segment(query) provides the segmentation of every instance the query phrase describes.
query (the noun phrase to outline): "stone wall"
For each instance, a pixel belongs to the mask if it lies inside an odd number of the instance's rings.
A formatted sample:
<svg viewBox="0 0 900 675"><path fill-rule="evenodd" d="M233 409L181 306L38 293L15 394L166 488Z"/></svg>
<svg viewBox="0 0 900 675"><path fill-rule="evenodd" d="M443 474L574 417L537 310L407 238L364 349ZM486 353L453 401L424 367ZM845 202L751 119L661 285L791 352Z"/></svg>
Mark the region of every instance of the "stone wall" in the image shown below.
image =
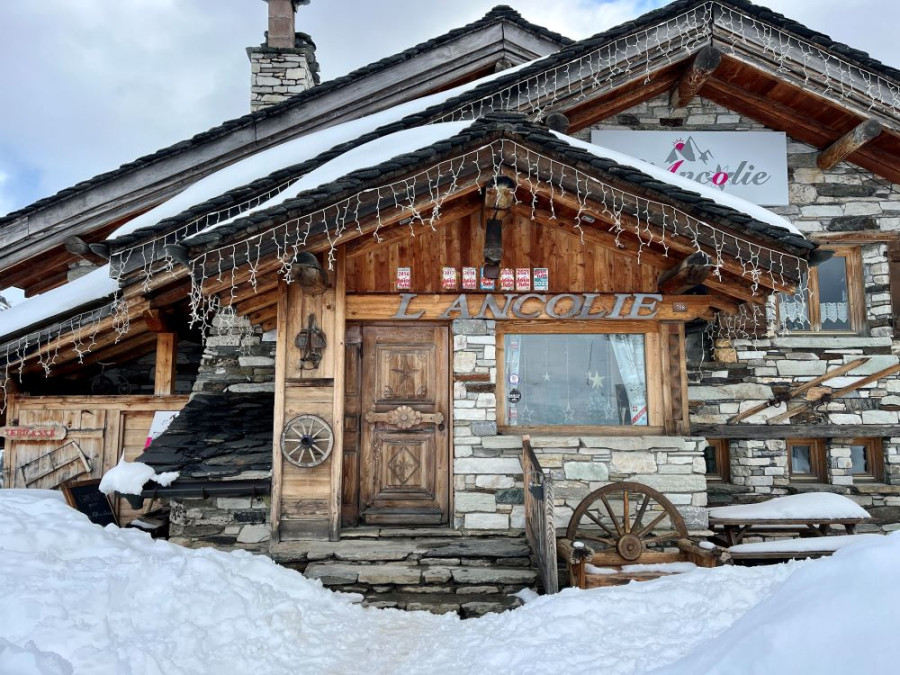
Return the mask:
<svg viewBox="0 0 900 675"><path fill-rule="evenodd" d="M170 542L193 548L211 546L222 549L245 549L250 551L267 552L270 538L269 516L270 502L268 497L213 497L206 498L170 500Z"/></svg>
<svg viewBox="0 0 900 675"><path fill-rule="evenodd" d="M296 36L296 47L292 49L284 48L272 48L265 46L248 48L247 52L251 63L251 112L279 103L312 87L318 82L318 64L314 56L315 45L307 35L298 32Z"/></svg>
<svg viewBox="0 0 900 675"><path fill-rule="evenodd" d="M213 319L194 386L193 392L216 393L225 391L238 392L274 392L276 341L267 339L260 326L251 326L247 319L220 314Z"/></svg>
<svg viewBox="0 0 900 675"><path fill-rule="evenodd" d="M524 528L524 488L521 463L522 441L519 435L497 435L496 410L496 321L467 319L453 321L454 511L454 527L469 530L520 530ZM575 507L588 493L611 482L632 480L646 484L664 493L679 510L691 530L703 530L707 527L705 466L702 454L704 439L641 436L631 437L532 436L531 442L542 468L550 470L556 485L556 524L559 529L566 527Z"/></svg>

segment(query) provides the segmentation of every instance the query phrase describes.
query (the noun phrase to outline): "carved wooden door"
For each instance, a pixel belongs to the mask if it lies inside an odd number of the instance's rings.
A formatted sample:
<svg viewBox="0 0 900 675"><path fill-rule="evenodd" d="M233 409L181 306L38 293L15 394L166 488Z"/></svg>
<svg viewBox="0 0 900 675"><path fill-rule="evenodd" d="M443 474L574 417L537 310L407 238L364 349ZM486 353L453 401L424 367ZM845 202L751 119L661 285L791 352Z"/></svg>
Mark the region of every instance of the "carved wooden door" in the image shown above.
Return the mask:
<svg viewBox="0 0 900 675"><path fill-rule="evenodd" d="M449 465L448 402L449 396L447 330L444 326L425 324L395 326L377 325L364 327L362 357L362 441L360 451L360 519L369 524L407 525L448 523L449 515Z"/></svg>

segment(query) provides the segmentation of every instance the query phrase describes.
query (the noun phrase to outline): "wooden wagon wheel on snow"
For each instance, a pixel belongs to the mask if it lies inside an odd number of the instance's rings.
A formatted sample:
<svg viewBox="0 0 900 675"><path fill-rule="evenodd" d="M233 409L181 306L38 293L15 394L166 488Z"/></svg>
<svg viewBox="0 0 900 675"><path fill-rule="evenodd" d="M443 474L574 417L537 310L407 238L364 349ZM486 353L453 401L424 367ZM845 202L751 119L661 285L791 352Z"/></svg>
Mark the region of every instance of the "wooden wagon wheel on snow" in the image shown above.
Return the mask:
<svg viewBox="0 0 900 675"><path fill-rule="evenodd" d="M614 551L627 561L636 561L649 545L686 539L688 532L682 517L672 503L661 493L645 485L633 482L621 482L608 485L589 494L576 508L567 528L566 538L572 541L581 541L598 553Z"/></svg>
<svg viewBox="0 0 900 675"><path fill-rule="evenodd" d="M284 427L281 437L281 448L283 455L290 463L302 468L308 468L316 466L325 461L332 451L334 440L333 431L327 422L319 416L310 414L301 414L290 419Z"/></svg>

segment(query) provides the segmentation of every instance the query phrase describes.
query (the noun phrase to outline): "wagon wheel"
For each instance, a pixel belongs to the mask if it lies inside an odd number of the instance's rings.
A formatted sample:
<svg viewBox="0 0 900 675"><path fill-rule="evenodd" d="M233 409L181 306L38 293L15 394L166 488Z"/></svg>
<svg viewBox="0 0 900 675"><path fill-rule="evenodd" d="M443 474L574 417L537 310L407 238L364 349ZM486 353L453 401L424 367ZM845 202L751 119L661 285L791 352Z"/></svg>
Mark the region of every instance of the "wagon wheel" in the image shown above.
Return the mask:
<svg viewBox="0 0 900 675"><path fill-rule="evenodd" d="M649 545L678 540L688 536L687 529L681 516L671 502L659 492L645 485L633 482L621 482L608 485L589 494L576 508L567 528L566 538L572 541L583 541L597 552L614 551L627 561L637 560Z"/></svg>
<svg viewBox="0 0 900 675"><path fill-rule="evenodd" d="M283 430L281 437L281 449L284 456L290 463L302 468L314 467L322 463L330 454L333 447L334 439L332 429L325 420L318 416L310 414L301 414L289 420Z"/></svg>

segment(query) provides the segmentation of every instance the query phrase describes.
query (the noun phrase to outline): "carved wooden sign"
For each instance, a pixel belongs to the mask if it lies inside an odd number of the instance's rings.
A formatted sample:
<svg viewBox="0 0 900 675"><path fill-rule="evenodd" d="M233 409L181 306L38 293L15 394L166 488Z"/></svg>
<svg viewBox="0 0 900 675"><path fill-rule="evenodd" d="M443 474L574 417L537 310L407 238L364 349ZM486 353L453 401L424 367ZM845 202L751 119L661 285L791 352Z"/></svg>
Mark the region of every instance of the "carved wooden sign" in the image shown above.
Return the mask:
<svg viewBox="0 0 900 675"><path fill-rule="evenodd" d="M7 438L18 441L34 441L63 440L67 434L67 428L59 425L46 426L28 425L26 426L4 426L0 427L0 437Z"/></svg>
<svg viewBox="0 0 900 675"><path fill-rule="evenodd" d="M656 318L663 295L642 293L624 293L609 295L592 293L547 295L535 293L474 296L470 298L465 294L446 297L446 305L442 308L417 308L416 303L417 294L407 293L400 295L396 312L391 319L412 320L427 318L450 319L535 319L545 316L552 319L601 320L644 320ZM473 308L474 299L477 309Z"/></svg>

